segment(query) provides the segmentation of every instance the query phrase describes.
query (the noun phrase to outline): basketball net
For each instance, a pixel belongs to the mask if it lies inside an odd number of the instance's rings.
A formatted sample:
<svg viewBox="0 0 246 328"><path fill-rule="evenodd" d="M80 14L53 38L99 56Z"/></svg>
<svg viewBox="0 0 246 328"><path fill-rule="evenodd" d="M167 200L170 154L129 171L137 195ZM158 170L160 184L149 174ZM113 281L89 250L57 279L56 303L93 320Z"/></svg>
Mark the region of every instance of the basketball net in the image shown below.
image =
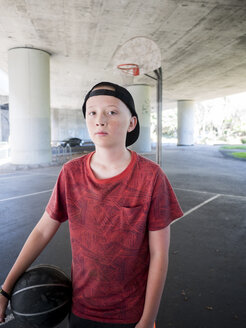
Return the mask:
<svg viewBox="0 0 246 328"><path fill-rule="evenodd" d="M139 75L139 66L136 64L121 64L116 67L119 69L119 70L122 81L124 85L132 85L134 82L134 77Z"/></svg>

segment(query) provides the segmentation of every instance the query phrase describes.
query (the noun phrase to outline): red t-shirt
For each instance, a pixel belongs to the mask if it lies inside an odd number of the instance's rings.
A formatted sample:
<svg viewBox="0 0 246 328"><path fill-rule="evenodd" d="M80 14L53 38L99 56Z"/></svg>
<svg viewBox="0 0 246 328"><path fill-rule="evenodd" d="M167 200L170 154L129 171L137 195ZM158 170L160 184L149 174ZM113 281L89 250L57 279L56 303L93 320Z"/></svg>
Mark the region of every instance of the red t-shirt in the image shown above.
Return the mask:
<svg viewBox="0 0 246 328"><path fill-rule="evenodd" d="M66 163L62 169L46 209L51 218L62 222L68 219L69 223L72 254L72 271L73 297L72 312L79 317L95 321L110 323L134 323L139 321L143 311L148 273L149 261L148 230L157 230L165 228L175 219L181 217L183 214L169 181L160 167L155 163L131 151L131 161L126 169L118 175L107 179L97 179L90 167L91 153Z"/></svg>

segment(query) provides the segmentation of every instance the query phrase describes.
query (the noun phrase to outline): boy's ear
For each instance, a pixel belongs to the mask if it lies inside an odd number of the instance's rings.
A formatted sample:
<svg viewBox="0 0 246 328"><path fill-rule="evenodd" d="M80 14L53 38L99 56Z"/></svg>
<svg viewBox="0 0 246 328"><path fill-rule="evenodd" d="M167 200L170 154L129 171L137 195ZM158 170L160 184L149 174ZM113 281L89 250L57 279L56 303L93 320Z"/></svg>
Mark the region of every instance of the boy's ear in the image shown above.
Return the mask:
<svg viewBox="0 0 246 328"><path fill-rule="evenodd" d="M127 132L130 132L134 130L137 124L137 117L136 116L132 116L130 122Z"/></svg>

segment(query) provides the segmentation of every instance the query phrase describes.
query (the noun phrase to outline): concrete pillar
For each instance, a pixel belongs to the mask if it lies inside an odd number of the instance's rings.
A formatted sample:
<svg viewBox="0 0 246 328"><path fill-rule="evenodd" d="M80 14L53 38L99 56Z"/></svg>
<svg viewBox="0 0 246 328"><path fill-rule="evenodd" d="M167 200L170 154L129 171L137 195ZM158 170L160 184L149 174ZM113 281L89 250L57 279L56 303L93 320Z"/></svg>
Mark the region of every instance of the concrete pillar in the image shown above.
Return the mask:
<svg viewBox="0 0 246 328"><path fill-rule="evenodd" d="M10 134L11 158L12 163L17 164L39 164L51 162L51 151L50 104L50 72L49 63L50 55L46 52L41 50L30 48L14 48L9 50L9 88Z"/></svg>
<svg viewBox="0 0 246 328"><path fill-rule="evenodd" d="M2 111L0 107L0 143L2 140Z"/></svg>
<svg viewBox="0 0 246 328"><path fill-rule="evenodd" d="M139 139L129 148L137 152L151 152L150 124L150 108L151 100L150 102L151 94L151 86L144 84L138 84L134 85L127 86L127 88L133 97L140 124L140 134Z"/></svg>
<svg viewBox="0 0 246 328"><path fill-rule="evenodd" d="M4 107L4 109L2 108L1 112L2 128L2 141L7 142L9 141L9 114L8 105L7 103Z"/></svg>
<svg viewBox="0 0 246 328"><path fill-rule="evenodd" d="M0 143L1 141L5 141L4 138L4 116L3 111L4 111L1 107L3 105L8 103L8 96L6 96L0 95L0 125ZM0 71L0 82L1 82L2 77L4 81L5 76L1 70ZM2 92L2 89L0 84L0 92ZM7 78L6 79L7 81Z"/></svg>
<svg viewBox="0 0 246 328"><path fill-rule="evenodd" d="M195 108L195 104L193 100L179 100L178 103L178 145L181 146L186 146L193 145L194 143L194 120Z"/></svg>

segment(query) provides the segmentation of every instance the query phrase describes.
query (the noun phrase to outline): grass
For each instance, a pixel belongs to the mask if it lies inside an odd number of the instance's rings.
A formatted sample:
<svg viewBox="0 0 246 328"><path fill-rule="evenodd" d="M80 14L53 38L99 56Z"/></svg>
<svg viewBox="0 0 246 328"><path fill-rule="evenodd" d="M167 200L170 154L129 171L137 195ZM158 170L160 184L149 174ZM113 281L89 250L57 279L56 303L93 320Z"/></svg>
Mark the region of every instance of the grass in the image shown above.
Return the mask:
<svg viewBox="0 0 246 328"><path fill-rule="evenodd" d="M230 145L221 147L223 149L242 149L246 150L246 145L234 145L236 146L233 145Z"/></svg>
<svg viewBox="0 0 246 328"><path fill-rule="evenodd" d="M235 152L230 154L233 155L231 156L242 159L246 159L246 152Z"/></svg>
<svg viewBox="0 0 246 328"><path fill-rule="evenodd" d="M230 149L234 150L238 149L245 150L245 152L230 152L229 155L235 157L233 158L245 159L246 161L246 145L226 145L228 146L223 146L219 149L227 149L231 150Z"/></svg>

